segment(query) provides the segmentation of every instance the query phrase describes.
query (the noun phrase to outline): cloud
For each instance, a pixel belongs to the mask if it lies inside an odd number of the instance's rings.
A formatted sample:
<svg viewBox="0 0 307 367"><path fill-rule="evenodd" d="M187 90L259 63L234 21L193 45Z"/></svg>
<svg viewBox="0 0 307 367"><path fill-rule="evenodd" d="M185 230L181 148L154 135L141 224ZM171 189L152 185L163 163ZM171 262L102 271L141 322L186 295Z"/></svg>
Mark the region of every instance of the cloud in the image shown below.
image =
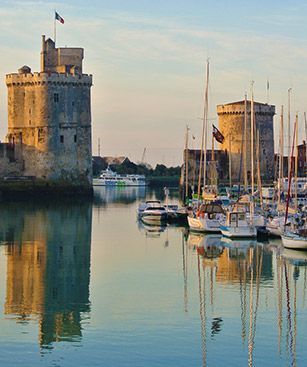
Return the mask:
<svg viewBox="0 0 307 367"><path fill-rule="evenodd" d="M215 105L243 98L245 90L249 92L251 79L255 80L255 94L258 100L266 101L266 79L270 78L271 92L271 101L279 105L285 101L287 88L291 85L295 91L293 102L293 109L304 110L304 96L307 77L305 70L307 51L304 41L295 37L285 37L279 33L265 34L261 32L224 29L220 24L210 28L205 25L196 26L183 17L177 18L146 16L129 12L109 11L102 14L84 13L77 3L75 7L65 3L68 16L64 26L58 26L58 43L64 45L81 46L85 48L85 71L94 74L93 101L92 105L94 135L109 138L103 144L109 154L115 154L116 148L112 136L116 135L116 145L132 149L136 145L152 145L152 150L165 149L170 135L174 137L170 143L176 150L180 148L185 124L189 121L195 130L199 129L198 117L202 116L205 60L210 56L210 115L215 116ZM49 31L52 35L52 19L46 16L46 12L52 12L53 4L47 3L47 10L43 6L43 2L26 2L12 2L8 7L0 7L0 15L3 20L0 25L0 40L4 56L0 62L0 75L14 71L23 64L28 63L35 69L39 66L40 35ZM6 121L6 90L3 84L1 90L1 105L0 116L2 121ZM283 22L287 16L281 13L279 21ZM5 135L6 125L2 123L1 132ZM20 25L19 19L23 19L24 25Z"/></svg>

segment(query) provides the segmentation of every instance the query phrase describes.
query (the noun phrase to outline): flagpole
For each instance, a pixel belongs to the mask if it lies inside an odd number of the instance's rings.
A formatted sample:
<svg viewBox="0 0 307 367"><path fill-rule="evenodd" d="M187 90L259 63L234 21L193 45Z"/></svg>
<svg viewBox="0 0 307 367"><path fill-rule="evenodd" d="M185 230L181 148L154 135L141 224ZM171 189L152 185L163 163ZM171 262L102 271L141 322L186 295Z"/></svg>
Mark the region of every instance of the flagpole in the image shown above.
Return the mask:
<svg viewBox="0 0 307 367"><path fill-rule="evenodd" d="M55 16L56 10L54 10L55 14L54 12L54 42L56 46L56 17Z"/></svg>

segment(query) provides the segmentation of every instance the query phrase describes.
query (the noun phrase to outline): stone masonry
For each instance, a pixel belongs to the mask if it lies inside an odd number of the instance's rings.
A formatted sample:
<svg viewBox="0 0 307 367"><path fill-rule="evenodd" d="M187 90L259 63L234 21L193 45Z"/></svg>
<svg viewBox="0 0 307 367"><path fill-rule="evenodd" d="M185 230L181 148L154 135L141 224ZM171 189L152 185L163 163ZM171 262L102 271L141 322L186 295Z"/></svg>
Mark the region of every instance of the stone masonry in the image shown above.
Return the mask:
<svg viewBox="0 0 307 367"><path fill-rule="evenodd" d="M243 183L244 176L243 171L243 159L241 155L243 149L244 129L244 100L241 101L217 106L217 111L219 123L219 129L225 138L222 144L219 144L220 149L227 152L231 151L232 175L233 182L237 182L241 165L241 183ZM259 130L260 144L260 168L262 179L268 181L274 179L274 141L273 118L275 114L275 106L271 105L254 102L255 131ZM247 100L247 172L249 184L251 173L251 112L251 102ZM254 134L255 138L254 145L256 153L256 134ZM256 162L255 164L255 178L256 176ZM229 145L229 139L231 142Z"/></svg>
<svg viewBox="0 0 307 367"><path fill-rule="evenodd" d="M28 66L24 66L17 71L19 72L6 75L6 83L8 90L8 128L7 141L10 146L14 147L16 157L22 161L22 171L20 175L33 177L48 182L61 182L70 185L89 187L92 185L91 119L91 100L90 91L92 84L92 75L82 74L83 48L56 48L53 41L42 36L41 71L32 73Z"/></svg>

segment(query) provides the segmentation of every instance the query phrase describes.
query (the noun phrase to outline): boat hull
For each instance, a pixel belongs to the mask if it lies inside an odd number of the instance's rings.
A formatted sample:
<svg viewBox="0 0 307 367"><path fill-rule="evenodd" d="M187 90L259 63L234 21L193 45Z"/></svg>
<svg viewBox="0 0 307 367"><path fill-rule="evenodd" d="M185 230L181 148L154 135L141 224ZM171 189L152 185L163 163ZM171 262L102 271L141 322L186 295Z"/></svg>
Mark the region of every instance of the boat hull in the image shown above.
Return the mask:
<svg viewBox="0 0 307 367"><path fill-rule="evenodd" d="M141 216L142 221L146 223L159 223L167 221L167 213L165 212L159 213L161 212L146 210L148 211L144 211Z"/></svg>
<svg viewBox="0 0 307 367"><path fill-rule="evenodd" d="M307 238L305 237L297 236L295 235L291 236L286 235L282 235L281 237L282 239L282 243L285 248L294 249L300 249L307 250Z"/></svg>
<svg viewBox="0 0 307 367"><path fill-rule="evenodd" d="M257 237L257 232L256 227L245 226L233 227L225 226L221 226L220 229L223 235L229 238L253 238Z"/></svg>
<svg viewBox="0 0 307 367"><path fill-rule="evenodd" d="M117 187L124 187L128 186L131 187L145 187L147 186L146 183L136 183L121 181L109 181L102 179L96 178L98 179L93 179L93 186L98 186Z"/></svg>
<svg viewBox="0 0 307 367"><path fill-rule="evenodd" d="M221 232L220 228L221 224L218 220L211 220L203 218L199 218L187 217L190 230L192 231L204 233L219 233Z"/></svg>

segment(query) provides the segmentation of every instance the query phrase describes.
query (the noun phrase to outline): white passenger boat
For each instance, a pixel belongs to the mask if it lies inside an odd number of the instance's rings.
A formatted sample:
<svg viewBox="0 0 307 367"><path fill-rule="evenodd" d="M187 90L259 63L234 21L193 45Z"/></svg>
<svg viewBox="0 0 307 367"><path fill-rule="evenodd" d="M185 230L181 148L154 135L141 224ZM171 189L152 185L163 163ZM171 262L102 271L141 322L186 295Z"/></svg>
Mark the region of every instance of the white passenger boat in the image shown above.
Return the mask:
<svg viewBox="0 0 307 367"><path fill-rule="evenodd" d="M118 174L110 169L111 168L107 168L107 169L102 171L99 177L100 178L94 178L93 181L93 186L142 186L146 186L146 182L145 177L144 175L132 175L134 174L124 175Z"/></svg>
<svg viewBox="0 0 307 367"><path fill-rule="evenodd" d="M215 232L220 233L220 226L225 223L225 216L223 208L218 204L212 203L214 204L201 204L199 208L196 212L191 213L188 217L188 222L190 230L204 233L209 232Z"/></svg>
<svg viewBox="0 0 307 367"><path fill-rule="evenodd" d="M246 212L227 212L226 219L226 225L219 227L223 235L230 238L253 238L257 236L257 231L255 226L246 219Z"/></svg>

